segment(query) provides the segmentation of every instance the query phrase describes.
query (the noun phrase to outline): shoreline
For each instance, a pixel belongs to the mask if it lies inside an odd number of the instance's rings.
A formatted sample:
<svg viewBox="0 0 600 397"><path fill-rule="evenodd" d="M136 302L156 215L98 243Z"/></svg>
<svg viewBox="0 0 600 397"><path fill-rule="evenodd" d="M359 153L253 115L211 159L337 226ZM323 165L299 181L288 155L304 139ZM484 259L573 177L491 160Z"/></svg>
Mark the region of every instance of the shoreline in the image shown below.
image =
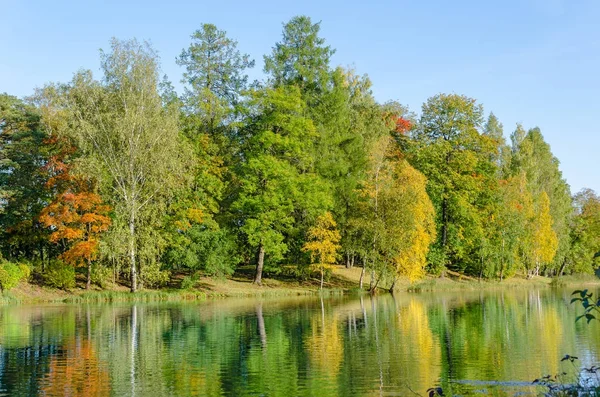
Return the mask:
<svg viewBox="0 0 600 397"><path fill-rule="evenodd" d="M291 296L368 294L368 276L365 281L363 290L359 289L360 268L347 269L338 266L322 291L318 287L318 280L310 280L303 282L265 278L262 286L253 285L251 280L238 278L216 280L206 277L199 278L196 288L186 290L173 288L157 289L147 289L132 293L124 286L118 285L106 289L94 288L89 291L82 289L64 291L23 282L13 289L0 295L0 305L37 304L68 304L91 303L132 302L152 302L203 301L209 299L275 297ZM464 276L452 277L428 277L412 284L405 280L398 280L395 292L411 293L451 292L521 288L535 289L556 287L561 288L590 287L600 287L600 278L589 275L581 276L563 276L557 281L547 277L539 276L529 280L519 275L503 281L479 280ZM381 286L378 290L378 294L388 293L388 286Z"/></svg>

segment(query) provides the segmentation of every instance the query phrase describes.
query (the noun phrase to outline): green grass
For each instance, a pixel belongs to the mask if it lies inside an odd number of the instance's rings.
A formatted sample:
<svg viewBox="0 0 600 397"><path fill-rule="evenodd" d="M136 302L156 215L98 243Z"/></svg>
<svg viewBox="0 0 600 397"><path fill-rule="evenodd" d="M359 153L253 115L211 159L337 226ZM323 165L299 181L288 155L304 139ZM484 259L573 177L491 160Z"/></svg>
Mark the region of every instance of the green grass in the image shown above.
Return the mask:
<svg viewBox="0 0 600 397"><path fill-rule="evenodd" d="M309 279L302 282L291 278L267 278L263 280L263 286L258 286L252 283L252 278L242 274L229 279L213 279L201 276L193 289L176 289L176 284L167 289L155 290L142 290L133 294L124 286L112 286L112 289L87 291L83 289L76 289L72 291L63 291L23 282L13 289L0 295L0 305L28 303L87 303L185 301L201 301L210 298L243 297L283 297L317 295L327 296L356 295L368 293L369 279L365 280L365 290L359 290L360 268L346 269L340 266L326 283L323 292L319 290L319 280ZM552 279L545 277L536 277L528 279L521 275L502 281L486 281L460 275L440 278L431 276L412 284L405 280L397 281L396 291L420 292L439 292L488 290L506 288L515 288L574 287L584 285L600 285L600 279L592 275L565 276L557 279ZM387 293L387 285L381 285L377 293Z"/></svg>
<svg viewBox="0 0 600 397"><path fill-rule="evenodd" d="M135 293L120 291L98 291L86 292L68 297L61 300L64 303L94 303L117 302L149 302L172 301L189 301L206 300L207 294L202 291L180 290L143 290Z"/></svg>

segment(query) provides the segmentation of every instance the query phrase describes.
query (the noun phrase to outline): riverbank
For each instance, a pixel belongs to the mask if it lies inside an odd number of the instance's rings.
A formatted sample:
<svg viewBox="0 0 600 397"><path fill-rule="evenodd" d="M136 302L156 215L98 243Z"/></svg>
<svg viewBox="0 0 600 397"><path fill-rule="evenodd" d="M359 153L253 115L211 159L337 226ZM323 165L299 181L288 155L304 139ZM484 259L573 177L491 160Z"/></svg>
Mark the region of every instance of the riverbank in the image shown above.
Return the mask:
<svg viewBox="0 0 600 397"><path fill-rule="evenodd" d="M232 297L258 297L312 295L321 293L329 295L356 294L368 292L358 288L362 268L351 268L339 267L334 268L332 276L326 283L323 292L319 291L319 280L314 279L299 281L292 278L264 278L262 286L256 286L245 274L237 275L230 279L214 279L206 277L199 278L194 289L169 288L157 290L150 289L139 291L134 294L130 293L127 287L122 285L114 285L106 289L93 288L89 291L82 288L77 288L71 291L63 291L23 282L13 289L1 295L0 304L70 303L79 303L172 301L190 301ZM446 277L428 277L412 284L402 279L396 283L395 292L469 291L514 288L547 288L555 286L567 288L590 287L600 287L600 279L590 275L566 276L556 280L541 276L528 279L520 275L501 281L483 281L457 274L451 274ZM385 293L389 289L389 285L379 285L378 292ZM369 285L369 277L365 275L364 286L365 290Z"/></svg>

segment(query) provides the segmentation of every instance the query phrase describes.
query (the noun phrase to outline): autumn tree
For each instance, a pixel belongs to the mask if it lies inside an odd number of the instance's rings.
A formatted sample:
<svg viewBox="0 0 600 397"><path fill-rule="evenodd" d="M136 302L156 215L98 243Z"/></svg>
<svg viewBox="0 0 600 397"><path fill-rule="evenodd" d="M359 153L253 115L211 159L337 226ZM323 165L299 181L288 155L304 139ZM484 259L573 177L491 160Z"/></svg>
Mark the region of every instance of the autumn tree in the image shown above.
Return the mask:
<svg viewBox="0 0 600 397"><path fill-rule="evenodd" d="M158 56L148 44L140 44L136 40L124 41L112 39L110 53L101 52L101 66L104 74L102 82L94 80L90 71L82 71L76 74L70 84L58 87L57 105L66 108L69 113L70 123L63 133L70 137L82 151L82 164L89 175L101 182L101 187L111 199L118 224L127 225L128 232L127 237L132 292L136 291L139 271L136 246L140 244L138 225L148 225L156 211L164 211L164 205L176 187L185 183L184 161L187 151L179 139L177 110L170 106L164 107L158 88Z"/></svg>
<svg viewBox="0 0 600 397"><path fill-rule="evenodd" d="M530 274L539 275L540 266L551 263L555 257L558 247L558 239L556 234L552 227L553 223L552 217L550 211L550 201L548 195L543 190L538 201L534 219L534 229L532 243L532 256L534 268Z"/></svg>
<svg viewBox="0 0 600 397"><path fill-rule="evenodd" d="M353 223L363 237L362 242L368 246L363 249L368 258L368 265L376 278L371 287L373 291L384 277L390 277L392 291L398 276L406 276L413 280L420 277L426 264L426 257L431 243L435 236L434 209L426 191L426 178L404 159L396 141L391 134L380 138L372 148L367 176L363 183L360 209Z"/></svg>
<svg viewBox="0 0 600 397"><path fill-rule="evenodd" d="M320 285L321 291L323 287L324 275L325 271L329 270L335 264L339 248L340 232L336 229L337 225L330 212L326 212L325 214L318 217L314 226L308 230L308 241L303 245L303 250L311 253L311 261L316 269L319 270L321 278Z"/></svg>
<svg viewBox="0 0 600 397"><path fill-rule="evenodd" d="M404 160L396 165L395 174L394 195L398 205L406 214L405 223L395 224L399 228L397 237L403 244L394 260L395 262L397 275L407 277L411 282L424 276L427 263L427 255L436 235L435 214L433 206L426 191L427 178Z"/></svg>
<svg viewBox="0 0 600 397"><path fill-rule="evenodd" d="M570 189L559 168L559 161L553 154L549 145L545 140L539 128L534 128L527 131L519 124L512 136L512 163L511 167L514 174L525 173L527 178L528 187L534 198L536 206L542 205L538 201L542 196L542 192L545 192L549 200L550 210L550 215L553 221L552 226L558 240L558 247L553 261L544 264L547 271L560 274L564 270L570 245L570 231L569 226L571 222L572 210L572 202Z"/></svg>
<svg viewBox="0 0 600 397"><path fill-rule="evenodd" d="M93 183L81 176L72 175L71 166L64 162L64 156L53 156L44 168L53 175L46 184L48 189L56 192L56 196L51 203L42 210L39 220L52 231L48 239L54 243L64 242L69 248L60 255L65 262L74 266L87 266L87 271L86 289L90 289L91 283L92 263L97 259L99 248L99 236L108 229L110 222L108 215L110 209L103 201L99 194L94 192L95 188ZM62 145L72 152L70 145Z"/></svg>

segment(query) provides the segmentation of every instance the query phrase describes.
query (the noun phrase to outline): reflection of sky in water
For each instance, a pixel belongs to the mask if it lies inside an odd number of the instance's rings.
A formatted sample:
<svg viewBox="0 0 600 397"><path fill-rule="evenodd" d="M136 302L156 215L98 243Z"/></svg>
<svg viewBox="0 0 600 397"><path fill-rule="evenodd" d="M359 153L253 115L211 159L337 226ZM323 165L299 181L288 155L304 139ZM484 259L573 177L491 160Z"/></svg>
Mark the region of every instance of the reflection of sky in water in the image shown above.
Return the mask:
<svg viewBox="0 0 600 397"><path fill-rule="evenodd" d="M541 391L530 385L535 378L599 364L600 327L595 323L574 322L580 308L569 304L569 292L499 290L487 292L408 294L320 299L316 297L214 300L201 303L117 304L69 306L8 306L0 308L0 395L22 396L35 395L118 395L284 395L411 395L411 390L424 396L429 387L442 385L447 395L535 395ZM559 360L566 354L578 356L575 366ZM584 374L583 380L595 378L595 374Z"/></svg>

